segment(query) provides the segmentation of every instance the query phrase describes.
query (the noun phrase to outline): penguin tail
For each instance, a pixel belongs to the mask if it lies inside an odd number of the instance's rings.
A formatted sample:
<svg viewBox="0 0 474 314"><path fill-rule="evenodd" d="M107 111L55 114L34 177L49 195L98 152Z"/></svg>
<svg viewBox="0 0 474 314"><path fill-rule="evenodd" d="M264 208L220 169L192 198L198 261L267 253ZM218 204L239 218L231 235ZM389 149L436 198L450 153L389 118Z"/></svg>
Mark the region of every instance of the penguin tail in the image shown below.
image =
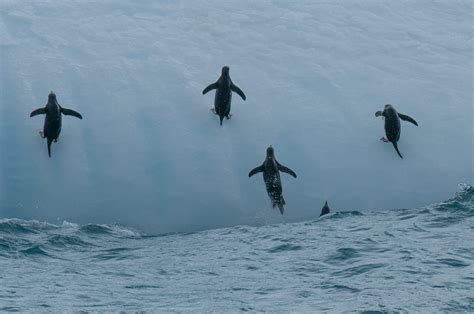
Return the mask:
<svg viewBox="0 0 474 314"><path fill-rule="evenodd" d="M220 120L220 126L222 126L223 122L224 116L219 116Z"/></svg>
<svg viewBox="0 0 474 314"><path fill-rule="evenodd" d="M51 158L51 146L53 139L51 138L47 138L47 142L48 152L49 158Z"/></svg>
<svg viewBox="0 0 474 314"><path fill-rule="evenodd" d="M400 152L398 148L397 143L398 142L394 141L392 143L397 153L400 157L401 158L403 159L403 157Z"/></svg>
<svg viewBox="0 0 474 314"><path fill-rule="evenodd" d="M284 204L283 203L279 203L278 205L281 215L285 214L284 213Z"/></svg>
<svg viewBox="0 0 474 314"><path fill-rule="evenodd" d="M281 197L277 200L273 200L272 202L272 206L273 208L278 207L280 211L280 212L283 216L284 210L284 205L286 205L286 203L283 197L284 196L279 196Z"/></svg>

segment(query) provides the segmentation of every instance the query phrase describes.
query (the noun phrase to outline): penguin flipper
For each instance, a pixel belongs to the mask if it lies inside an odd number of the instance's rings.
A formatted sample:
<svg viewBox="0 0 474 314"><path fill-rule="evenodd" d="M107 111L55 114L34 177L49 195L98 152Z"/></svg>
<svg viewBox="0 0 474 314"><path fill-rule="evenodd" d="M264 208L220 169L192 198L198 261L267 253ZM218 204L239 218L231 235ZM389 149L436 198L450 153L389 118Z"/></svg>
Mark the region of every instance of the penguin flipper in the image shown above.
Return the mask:
<svg viewBox="0 0 474 314"><path fill-rule="evenodd" d="M31 117L41 114L46 114L45 108L39 108L35 110L30 113L30 117Z"/></svg>
<svg viewBox="0 0 474 314"><path fill-rule="evenodd" d="M263 172L264 168L263 170L263 165L262 165L260 166L259 166L250 171L248 175L250 177L257 173L262 172Z"/></svg>
<svg viewBox="0 0 474 314"><path fill-rule="evenodd" d="M61 107L61 113L65 115L68 115L76 117L80 119L82 119L82 115L79 113L73 110L64 108Z"/></svg>
<svg viewBox="0 0 474 314"><path fill-rule="evenodd" d="M210 91L210 90L217 89L218 87L218 83L216 82L214 83L213 83L207 86L202 92L203 95Z"/></svg>
<svg viewBox="0 0 474 314"><path fill-rule="evenodd" d="M284 172L289 174L295 178L297 178L297 176L295 172L289 168L284 166L277 162L278 170L282 172Z"/></svg>
<svg viewBox="0 0 474 314"><path fill-rule="evenodd" d="M246 97L242 90L237 86L235 84L231 83L231 90L239 95L244 100L246 100Z"/></svg>
<svg viewBox="0 0 474 314"><path fill-rule="evenodd" d="M417 126L418 126L417 122L412 118L410 116L399 113L398 114L399 118L402 120L410 122Z"/></svg>
<svg viewBox="0 0 474 314"><path fill-rule="evenodd" d="M378 111L374 113L376 114L375 115L376 117L383 116L383 111Z"/></svg>

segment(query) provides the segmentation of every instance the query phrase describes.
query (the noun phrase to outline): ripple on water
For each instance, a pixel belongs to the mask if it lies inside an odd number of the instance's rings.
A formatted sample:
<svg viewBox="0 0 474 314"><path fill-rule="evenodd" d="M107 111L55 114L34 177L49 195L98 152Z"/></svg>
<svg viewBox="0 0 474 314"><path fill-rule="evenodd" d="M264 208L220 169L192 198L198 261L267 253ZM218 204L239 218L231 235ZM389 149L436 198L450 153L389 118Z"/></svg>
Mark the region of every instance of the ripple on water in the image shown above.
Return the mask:
<svg viewBox="0 0 474 314"><path fill-rule="evenodd" d="M302 291L298 293L298 296L303 298L307 298L311 296L312 295L311 292L307 291Z"/></svg>
<svg viewBox="0 0 474 314"><path fill-rule="evenodd" d="M21 223L20 221L14 220L6 220L8 221L4 221L0 222L0 232L12 234L32 234L39 233L39 230L35 230L33 227L29 226L25 223Z"/></svg>
<svg viewBox="0 0 474 314"><path fill-rule="evenodd" d="M106 226L93 224L88 224L81 227L80 226L80 231L87 234L109 234L113 233L113 230L110 228Z"/></svg>
<svg viewBox="0 0 474 314"><path fill-rule="evenodd" d="M136 284L132 285L128 285L124 287L127 289L139 289L137 290L146 289L156 289L161 288L160 286L156 285L139 284Z"/></svg>
<svg viewBox="0 0 474 314"><path fill-rule="evenodd" d="M9 251L10 249L10 242L5 239L0 238L0 252L3 251Z"/></svg>
<svg viewBox="0 0 474 314"><path fill-rule="evenodd" d="M380 263L368 263L370 264L365 264L357 266L347 268L340 271L333 272L333 275L346 278L355 276L375 270L386 266L386 264Z"/></svg>
<svg viewBox="0 0 474 314"><path fill-rule="evenodd" d="M474 311L474 298L472 297L462 298L464 299L457 301L453 300L447 303L444 309L443 310L448 312L461 313L459 312L473 313Z"/></svg>
<svg viewBox="0 0 474 314"><path fill-rule="evenodd" d="M49 254L43 249L38 245L36 245L34 246L23 250L20 252L27 256L49 256Z"/></svg>
<svg viewBox="0 0 474 314"><path fill-rule="evenodd" d="M302 246L290 244L283 244L271 248L267 251L270 253L276 253L288 251L296 251L302 249Z"/></svg>
<svg viewBox="0 0 474 314"><path fill-rule="evenodd" d="M132 249L126 248L112 248L114 249L110 249L103 251L103 253L98 254L94 256L93 257L93 258L101 260L115 260L132 259L135 257L134 256L124 252L128 252L133 250Z"/></svg>
<svg viewBox="0 0 474 314"><path fill-rule="evenodd" d="M244 312L252 311L255 309L252 307L246 307L248 308L244 307L241 307L240 310Z"/></svg>
<svg viewBox="0 0 474 314"><path fill-rule="evenodd" d="M460 215L458 216L447 216L437 217L432 219L431 223L427 224L427 227L438 228L442 228L459 223L464 221L466 219L462 216Z"/></svg>
<svg viewBox="0 0 474 314"><path fill-rule="evenodd" d="M401 221L410 219L418 217L418 214L402 214L404 215L400 215L398 218L398 220L402 220Z"/></svg>
<svg viewBox="0 0 474 314"><path fill-rule="evenodd" d="M442 264L447 265L453 267L466 267L470 265L470 264L458 259L450 258L444 258L442 259L437 259L436 261Z"/></svg>
<svg viewBox="0 0 474 314"><path fill-rule="evenodd" d="M6 307L2 307L1 306L0 311L5 312L20 312L20 308L19 307L9 306L4 306Z"/></svg>
<svg viewBox="0 0 474 314"><path fill-rule="evenodd" d="M355 258L360 256L360 254L356 249L352 248L339 248L341 249L337 249L336 253L328 258L326 260L327 263L331 264L335 262L340 262Z"/></svg>
<svg viewBox="0 0 474 314"><path fill-rule="evenodd" d="M325 283L321 285L320 288L334 292L345 292L354 293L358 293L362 290L356 288L350 287L345 285L328 283Z"/></svg>
<svg viewBox="0 0 474 314"><path fill-rule="evenodd" d="M409 230L417 232L424 232L424 233L428 232L428 231L420 227L416 224L413 224L413 226L407 229Z"/></svg>
<svg viewBox="0 0 474 314"><path fill-rule="evenodd" d="M48 243L49 244L55 247L63 247L63 248L71 246L86 247L95 246L94 244L87 242L76 236L62 235L57 234L50 236L47 241Z"/></svg>
<svg viewBox="0 0 474 314"><path fill-rule="evenodd" d="M338 219L353 216L363 216L363 214L361 212L357 211L339 211L341 212L337 212L329 216L331 217L328 218L334 219Z"/></svg>

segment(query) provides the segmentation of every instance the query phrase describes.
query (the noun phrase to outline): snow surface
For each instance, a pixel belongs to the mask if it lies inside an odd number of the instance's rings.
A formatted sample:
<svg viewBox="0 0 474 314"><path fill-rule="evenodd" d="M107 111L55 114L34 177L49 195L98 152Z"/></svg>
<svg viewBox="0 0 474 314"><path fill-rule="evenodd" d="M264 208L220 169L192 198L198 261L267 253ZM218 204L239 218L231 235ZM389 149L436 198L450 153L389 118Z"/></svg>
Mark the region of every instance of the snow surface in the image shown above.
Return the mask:
<svg viewBox="0 0 474 314"><path fill-rule="evenodd" d="M326 199L333 210L410 208L450 198L460 182L473 183L473 1L465 1L217 1L30 1L0 0L0 181L0 217L103 223L116 222L154 232L181 231L246 223L252 224L271 210L261 177L246 177L249 170L262 163L267 145L273 144L278 160L298 173L298 179L282 174L287 207L283 220L296 221L315 217ZM43 124L42 117L29 118L29 112L45 104L50 89L56 92L60 105L79 111L85 120L65 116L60 141L52 146L52 159L47 157L46 142L37 135ZM210 111L214 94L200 95L203 88L216 80L223 65L229 65L232 79L247 94L247 102L233 96L233 118L220 127L217 119ZM399 159L391 145L382 143L383 121L373 115L387 103L418 120L419 128L403 121L399 147L405 159Z"/></svg>

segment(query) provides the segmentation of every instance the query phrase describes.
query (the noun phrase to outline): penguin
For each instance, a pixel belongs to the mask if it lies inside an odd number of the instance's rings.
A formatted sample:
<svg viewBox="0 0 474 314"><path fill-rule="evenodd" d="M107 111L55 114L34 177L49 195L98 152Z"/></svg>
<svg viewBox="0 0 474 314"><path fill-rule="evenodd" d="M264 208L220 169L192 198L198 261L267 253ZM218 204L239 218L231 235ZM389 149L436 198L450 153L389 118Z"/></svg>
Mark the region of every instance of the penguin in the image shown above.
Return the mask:
<svg viewBox="0 0 474 314"><path fill-rule="evenodd" d="M242 90L236 85L232 81L229 74L229 66L224 66L221 71L221 75L216 82L211 84L204 89L201 93L204 95L211 90L216 89L214 104L214 108L210 109L213 113L219 116L220 120L221 127L223 122L224 117L230 120L231 116L230 112L231 108L232 92L234 92L241 96L241 97L245 102L246 97Z"/></svg>
<svg viewBox="0 0 474 314"><path fill-rule="evenodd" d="M401 126L400 119L410 122L417 126L418 126L417 122L414 119L407 115L402 114L397 112L393 106L389 104L385 105L385 106L383 111L377 111L375 114L376 117L383 116L385 119L385 128L386 138L382 136L381 140L385 142L391 142L393 145L398 155L403 159L403 157L400 152L398 148L397 143L399 140L401 132Z"/></svg>
<svg viewBox="0 0 474 314"><path fill-rule="evenodd" d="M284 172L289 174L295 178L297 178L296 173L292 170L282 165L276 160L273 147L269 146L266 152L266 158L262 165L255 168L249 172L248 176L251 177L256 173L263 172L263 177L266 187L267 192L272 202L272 208L278 207L282 216L284 212L284 206L286 203L283 197L282 192L282 186L280 176L280 171Z"/></svg>
<svg viewBox="0 0 474 314"><path fill-rule="evenodd" d="M322 206L320 217L322 216L330 213L330 209L327 203L327 201L326 201L323 207Z"/></svg>
<svg viewBox="0 0 474 314"><path fill-rule="evenodd" d="M40 114L45 114L44 127L42 132L40 132L41 137L47 139L48 154L51 159L51 144L54 140L56 143L58 138L61 131L62 123L62 114L76 117L82 120L82 115L75 111L70 109L62 108L57 101L56 95L55 95L52 90L48 96L48 102L44 108L39 108L30 113L30 118Z"/></svg>

